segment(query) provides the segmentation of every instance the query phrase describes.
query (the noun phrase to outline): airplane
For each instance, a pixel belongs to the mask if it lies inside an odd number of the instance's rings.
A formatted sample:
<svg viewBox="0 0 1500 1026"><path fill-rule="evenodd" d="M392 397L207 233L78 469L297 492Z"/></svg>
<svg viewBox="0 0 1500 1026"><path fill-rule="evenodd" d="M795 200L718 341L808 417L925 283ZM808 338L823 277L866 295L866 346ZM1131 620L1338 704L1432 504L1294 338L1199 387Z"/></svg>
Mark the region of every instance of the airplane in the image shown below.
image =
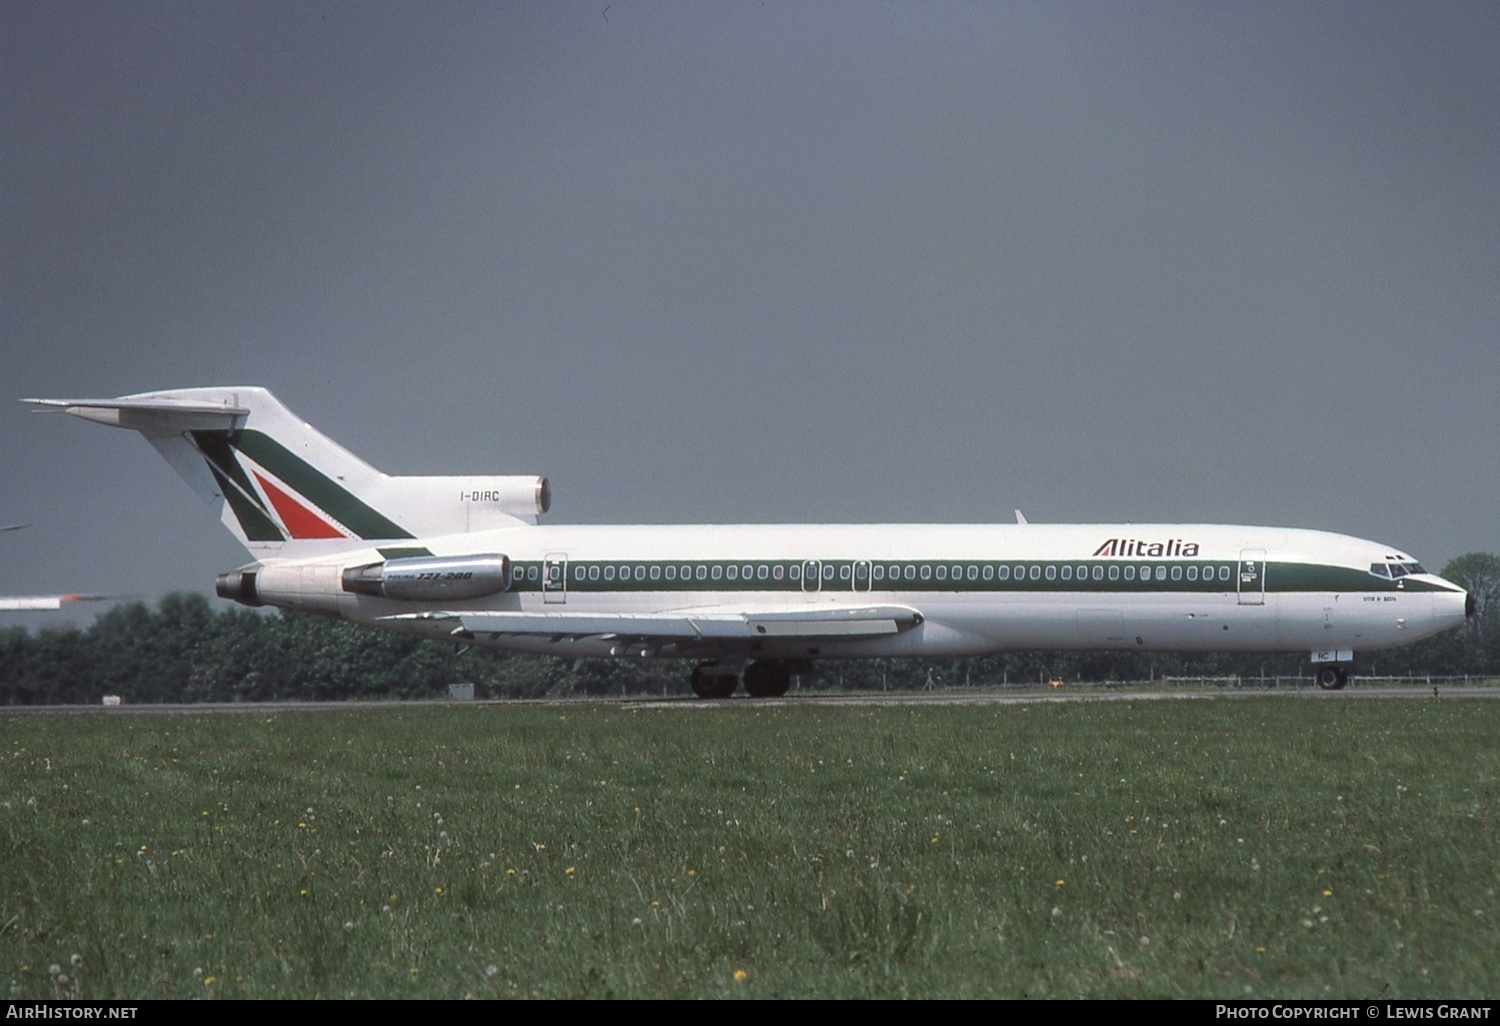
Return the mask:
<svg viewBox="0 0 1500 1026"><path fill-rule="evenodd" d="M272 605L468 644L556 656L695 659L691 687L702 698L728 698L741 683L751 697L781 696L813 660L868 657L969 657L1019 650L1307 651L1324 689L1343 688L1354 651L1396 647L1458 625L1474 613L1474 599L1397 548L1314 530L1196 524L1032 525L1017 513L1015 524L542 526L551 498L548 481L538 476L391 476L378 471L304 422L262 387L212 387L149 392L108 399L27 399L26 403L140 433L220 516L254 561L217 577L216 594L248 606Z"/></svg>
<svg viewBox="0 0 1500 1026"><path fill-rule="evenodd" d="M60 610L63 605L80 601L96 601L105 599L109 596L95 595L65 594L42 596L0 596L0 612L43 610ZM20 530L31 525L25 524L0 525L0 533Z"/></svg>

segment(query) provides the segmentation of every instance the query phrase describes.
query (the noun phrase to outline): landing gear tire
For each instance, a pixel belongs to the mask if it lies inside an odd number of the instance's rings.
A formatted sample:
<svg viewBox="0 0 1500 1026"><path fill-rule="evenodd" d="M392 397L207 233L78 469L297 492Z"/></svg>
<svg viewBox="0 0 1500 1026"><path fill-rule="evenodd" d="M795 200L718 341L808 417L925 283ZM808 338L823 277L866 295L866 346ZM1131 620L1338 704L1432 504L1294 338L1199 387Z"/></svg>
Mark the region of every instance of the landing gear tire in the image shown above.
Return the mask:
<svg viewBox="0 0 1500 1026"><path fill-rule="evenodd" d="M1341 667L1325 667L1318 670L1316 674L1316 679L1319 687L1324 690L1333 691L1339 690L1345 687L1347 683L1347 671Z"/></svg>
<svg viewBox="0 0 1500 1026"><path fill-rule="evenodd" d="M717 668L713 663L699 664L693 669L690 679L691 687L696 696L702 699L724 699L732 695L738 683L738 677L735 673L711 672Z"/></svg>
<svg viewBox="0 0 1500 1026"><path fill-rule="evenodd" d="M784 660L760 660L750 664L744 671L744 686L749 695L756 698L779 697L785 695L790 688L792 673L791 666Z"/></svg>

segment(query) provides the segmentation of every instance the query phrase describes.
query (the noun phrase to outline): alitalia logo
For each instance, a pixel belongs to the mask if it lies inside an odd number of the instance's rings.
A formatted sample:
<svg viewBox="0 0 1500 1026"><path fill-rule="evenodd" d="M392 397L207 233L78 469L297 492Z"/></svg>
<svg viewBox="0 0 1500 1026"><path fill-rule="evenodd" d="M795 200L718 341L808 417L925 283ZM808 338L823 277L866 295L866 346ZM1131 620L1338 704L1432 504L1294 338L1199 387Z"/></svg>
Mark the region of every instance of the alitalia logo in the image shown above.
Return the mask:
<svg viewBox="0 0 1500 1026"><path fill-rule="evenodd" d="M1107 541L1093 553L1093 557L1196 557L1200 550L1199 544L1178 539L1171 539L1164 542L1113 538Z"/></svg>

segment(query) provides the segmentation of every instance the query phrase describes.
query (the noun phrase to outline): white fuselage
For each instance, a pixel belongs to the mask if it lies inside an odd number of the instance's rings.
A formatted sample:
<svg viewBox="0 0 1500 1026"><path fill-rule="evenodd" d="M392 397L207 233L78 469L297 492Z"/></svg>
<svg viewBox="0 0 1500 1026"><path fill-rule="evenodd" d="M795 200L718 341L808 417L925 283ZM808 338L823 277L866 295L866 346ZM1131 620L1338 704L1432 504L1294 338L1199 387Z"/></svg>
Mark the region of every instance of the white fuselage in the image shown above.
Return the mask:
<svg viewBox="0 0 1500 1026"><path fill-rule="evenodd" d="M1020 649L1104 649L1331 652L1379 649L1404 644L1463 622L1466 596L1461 589L1425 571L1394 579L1373 574L1370 566L1410 559L1378 543L1318 531L1212 525L1020 525L526 526L418 540L419 549L441 557L496 551L510 558L515 580L507 592L443 607L460 619L488 612L600 618L790 612L843 607L902 607L919 613L915 626L874 637L776 637L738 641L704 639L643 641L638 654L673 656L735 655L792 658L980 655ZM452 634L454 618L405 619L424 605L353 594L336 587L342 569L382 558L381 551L366 550L282 565L268 559L261 572L261 592L268 603L334 612L350 620ZM571 657L620 655L629 629L589 633L569 627L550 634L534 629L472 633L481 644Z"/></svg>

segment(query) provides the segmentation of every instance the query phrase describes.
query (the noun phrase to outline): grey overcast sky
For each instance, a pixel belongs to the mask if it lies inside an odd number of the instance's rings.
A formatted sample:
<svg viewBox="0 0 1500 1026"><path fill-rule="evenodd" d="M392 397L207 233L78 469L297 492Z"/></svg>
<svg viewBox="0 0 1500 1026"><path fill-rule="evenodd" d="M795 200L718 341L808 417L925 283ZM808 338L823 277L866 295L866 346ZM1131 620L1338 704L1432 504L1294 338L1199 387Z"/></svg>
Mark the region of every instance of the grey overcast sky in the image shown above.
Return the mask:
<svg viewBox="0 0 1500 1026"><path fill-rule="evenodd" d="M1018 506L1034 521L1207 521L1325 528L1385 541L1437 566L1462 552L1500 549L1500 5L1490 2L696 3L58 2L0 5L0 299L5 403L0 403L0 521L36 525L0 536L0 593L86 589L154 598L170 590L204 590L246 556L142 440L127 433L25 411L19 396L104 396L191 385L259 384L374 465L393 473L545 473L555 485L553 522L1008 521Z"/></svg>

